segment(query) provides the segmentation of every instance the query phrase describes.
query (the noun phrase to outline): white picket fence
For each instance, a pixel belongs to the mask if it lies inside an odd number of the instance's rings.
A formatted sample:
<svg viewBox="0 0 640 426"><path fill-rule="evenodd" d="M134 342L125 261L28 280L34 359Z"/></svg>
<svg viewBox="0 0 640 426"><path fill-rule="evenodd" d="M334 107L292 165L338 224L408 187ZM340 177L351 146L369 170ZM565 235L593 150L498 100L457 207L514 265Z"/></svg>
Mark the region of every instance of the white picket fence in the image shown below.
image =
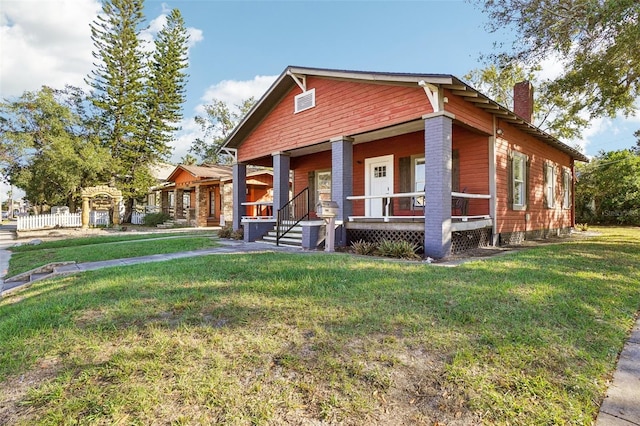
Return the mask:
<svg viewBox="0 0 640 426"><path fill-rule="evenodd" d="M23 216L17 218L17 231L30 230L35 230L62 227L66 228L73 227L82 227L81 213L68 213L64 214L50 214ZM109 217L109 213L105 211L91 211L89 222L90 226L107 226L110 224ZM133 212L131 220L131 224L142 224L144 219L145 213Z"/></svg>

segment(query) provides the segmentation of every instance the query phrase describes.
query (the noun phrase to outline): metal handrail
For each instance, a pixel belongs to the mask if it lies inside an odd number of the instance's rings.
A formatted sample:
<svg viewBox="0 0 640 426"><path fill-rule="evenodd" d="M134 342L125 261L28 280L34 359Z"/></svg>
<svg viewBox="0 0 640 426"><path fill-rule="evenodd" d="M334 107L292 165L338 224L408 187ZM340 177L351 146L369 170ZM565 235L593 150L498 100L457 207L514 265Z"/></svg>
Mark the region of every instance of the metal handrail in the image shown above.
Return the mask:
<svg viewBox="0 0 640 426"><path fill-rule="evenodd" d="M277 211L276 228L276 245L279 245L280 239L295 227L299 223L303 220L309 217L310 207L309 188L307 187L294 196L290 201ZM285 221L289 222L285 226ZM286 226L287 228L283 231Z"/></svg>

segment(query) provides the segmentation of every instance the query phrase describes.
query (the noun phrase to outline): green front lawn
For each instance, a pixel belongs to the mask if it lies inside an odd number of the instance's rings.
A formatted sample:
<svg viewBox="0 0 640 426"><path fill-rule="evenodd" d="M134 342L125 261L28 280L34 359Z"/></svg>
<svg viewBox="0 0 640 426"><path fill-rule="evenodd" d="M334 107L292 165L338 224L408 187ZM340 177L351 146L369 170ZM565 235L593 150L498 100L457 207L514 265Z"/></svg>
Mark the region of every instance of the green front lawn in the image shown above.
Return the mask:
<svg viewBox="0 0 640 426"><path fill-rule="evenodd" d="M23 245L11 248L12 253L7 276L10 277L53 262L74 261L78 263L126 258L157 254L163 254L207 248L216 246L216 237L212 234L156 234L129 236L112 236L90 237L50 241L37 245Z"/></svg>
<svg viewBox="0 0 640 426"><path fill-rule="evenodd" d="M617 359L640 306L640 229L604 229L602 236L524 250L452 268L369 259L341 254L268 254L220 255L109 269L39 283L0 302L0 417L16 424L314 424L322 422L329 424L589 424L595 418Z"/></svg>

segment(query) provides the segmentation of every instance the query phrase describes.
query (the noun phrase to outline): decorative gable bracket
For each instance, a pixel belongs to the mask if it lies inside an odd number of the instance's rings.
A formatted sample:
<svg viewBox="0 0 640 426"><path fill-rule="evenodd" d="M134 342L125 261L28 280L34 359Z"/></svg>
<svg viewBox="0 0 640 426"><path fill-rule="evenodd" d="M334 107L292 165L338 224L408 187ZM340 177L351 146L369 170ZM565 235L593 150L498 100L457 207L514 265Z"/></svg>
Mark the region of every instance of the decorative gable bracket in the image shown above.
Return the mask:
<svg viewBox="0 0 640 426"><path fill-rule="evenodd" d="M299 75L295 74L290 71L287 71L287 74L292 77L292 78L296 84L300 87L303 92L307 92L306 85L306 76L304 75Z"/></svg>
<svg viewBox="0 0 640 426"><path fill-rule="evenodd" d="M418 83L424 90L432 106L434 113L439 112L441 109L439 91L438 87L432 84L428 83L421 79Z"/></svg>

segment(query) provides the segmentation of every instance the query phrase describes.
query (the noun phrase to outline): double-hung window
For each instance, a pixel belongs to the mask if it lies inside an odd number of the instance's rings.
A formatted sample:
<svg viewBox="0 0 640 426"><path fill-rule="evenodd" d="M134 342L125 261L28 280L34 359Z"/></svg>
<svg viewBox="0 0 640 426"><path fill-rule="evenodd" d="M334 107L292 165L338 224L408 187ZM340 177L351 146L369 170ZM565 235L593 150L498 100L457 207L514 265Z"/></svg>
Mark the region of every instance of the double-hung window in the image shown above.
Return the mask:
<svg viewBox="0 0 640 426"><path fill-rule="evenodd" d="M512 208L515 210L526 210L527 176L527 158L524 154L514 151L512 161L512 183L511 181L512 189Z"/></svg>
<svg viewBox="0 0 640 426"><path fill-rule="evenodd" d="M563 181L562 179L563 187L563 208L568 210L571 206L571 197L572 175L570 169L563 168Z"/></svg>
<svg viewBox="0 0 640 426"><path fill-rule="evenodd" d="M420 192L424 193L425 189L425 158L424 157L420 158L414 158L414 192ZM415 197L415 207L424 207L424 196Z"/></svg>
<svg viewBox="0 0 640 426"><path fill-rule="evenodd" d="M544 177L545 185L545 199L547 208L554 208L556 204L556 172L557 166L552 163L545 163Z"/></svg>
<svg viewBox="0 0 640 426"><path fill-rule="evenodd" d="M331 191L332 177L331 170L325 170L323 171L319 171L315 173L316 181L316 202L325 201L331 201Z"/></svg>

